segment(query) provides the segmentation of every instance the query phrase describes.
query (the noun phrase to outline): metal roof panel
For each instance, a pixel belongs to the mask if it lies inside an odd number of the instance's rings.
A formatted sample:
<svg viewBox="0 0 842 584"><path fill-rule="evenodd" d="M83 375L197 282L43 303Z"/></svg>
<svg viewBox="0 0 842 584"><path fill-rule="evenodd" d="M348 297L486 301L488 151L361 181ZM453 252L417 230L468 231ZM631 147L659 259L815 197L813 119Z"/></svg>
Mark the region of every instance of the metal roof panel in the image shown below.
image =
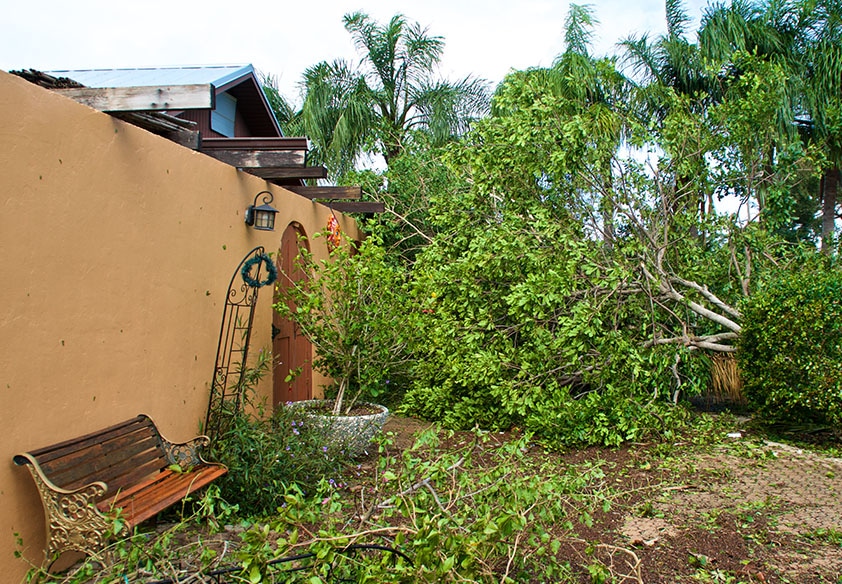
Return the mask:
<svg viewBox="0 0 842 584"><path fill-rule="evenodd" d="M241 65L194 66L176 67L120 69L83 69L46 71L50 76L70 78L86 86L95 88L106 87L161 86L199 84L209 83L219 87L255 71L251 64Z"/></svg>

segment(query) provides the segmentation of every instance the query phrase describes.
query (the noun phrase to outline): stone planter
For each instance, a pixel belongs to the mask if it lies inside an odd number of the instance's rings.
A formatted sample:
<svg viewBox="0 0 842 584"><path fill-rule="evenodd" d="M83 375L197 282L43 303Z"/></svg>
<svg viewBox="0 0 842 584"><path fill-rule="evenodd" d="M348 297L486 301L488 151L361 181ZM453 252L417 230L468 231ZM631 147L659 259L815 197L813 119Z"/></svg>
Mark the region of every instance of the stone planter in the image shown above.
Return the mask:
<svg viewBox="0 0 842 584"><path fill-rule="evenodd" d="M286 406L301 411L304 419L308 424L322 432L333 443L339 446L351 457L359 456L365 453L374 436L381 431L389 415L388 409L382 405L366 403L360 405L376 411L372 413L357 415L336 416L323 413L326 408L329 412L333 405L332 400L306 400L288 403Z"/></svg>

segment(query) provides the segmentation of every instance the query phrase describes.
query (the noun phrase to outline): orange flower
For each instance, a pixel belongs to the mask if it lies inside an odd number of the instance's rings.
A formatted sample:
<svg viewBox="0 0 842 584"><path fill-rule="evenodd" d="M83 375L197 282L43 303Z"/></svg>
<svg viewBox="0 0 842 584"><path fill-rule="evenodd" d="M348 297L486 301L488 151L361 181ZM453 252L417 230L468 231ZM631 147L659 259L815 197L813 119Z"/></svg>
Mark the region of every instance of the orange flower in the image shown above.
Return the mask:
<svg viewBox="0 0 842 584"><path fill-rule="evenodd" d="M335 216L332 215L328 220L327 227L328 232L327 239L329 247L332 250L338 248L341 242L341 230L338 222Z"/></svg>

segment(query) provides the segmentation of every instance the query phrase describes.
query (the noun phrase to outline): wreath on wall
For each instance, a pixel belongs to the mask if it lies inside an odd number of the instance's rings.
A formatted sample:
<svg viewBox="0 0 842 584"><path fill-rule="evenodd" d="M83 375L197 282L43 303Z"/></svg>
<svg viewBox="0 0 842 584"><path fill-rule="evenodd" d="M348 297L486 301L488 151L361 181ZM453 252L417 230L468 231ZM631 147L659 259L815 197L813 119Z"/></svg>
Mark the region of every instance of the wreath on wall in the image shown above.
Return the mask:
<svg viewBox="0 0 842 584"><path fill-rule="evenodd" d="M243 279L246 284L252 287L259 288L273 283L277 280L278 274L277 269L271 257L265 253L259 253L245 262L241 270L241 274ZM251 276L251 270L256 265L258 265L265 264L266 270L266 280L257 280ZM257 269L259 274L260 268Z"/></svg>

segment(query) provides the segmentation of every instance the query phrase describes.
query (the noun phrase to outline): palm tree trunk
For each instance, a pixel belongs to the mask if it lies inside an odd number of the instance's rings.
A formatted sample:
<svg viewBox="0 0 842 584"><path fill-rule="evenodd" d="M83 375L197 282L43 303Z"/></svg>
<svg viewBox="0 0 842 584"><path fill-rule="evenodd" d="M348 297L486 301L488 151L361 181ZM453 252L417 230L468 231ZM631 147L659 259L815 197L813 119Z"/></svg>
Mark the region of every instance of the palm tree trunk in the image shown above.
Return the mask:
<svg viewBox="0 0 842 584"><path fill-rule="evenodd" d="M610 252L613 247L615 236L615 206L613 196L613 185L611 164L609 159L604 165L602 180L602 197L600 202L603 225L603 235L606 249Z"/></svg>
<svg viewBox="0 0 842 584"><path fill-rule="evenodd" d="M840 169L837 167L827 171L822 179L823 188L822 197L823 201L822 208L822 237L821 252L825 254L831 254L833 236L835 229L836 208L838 187L840 179Z"/></svg>

